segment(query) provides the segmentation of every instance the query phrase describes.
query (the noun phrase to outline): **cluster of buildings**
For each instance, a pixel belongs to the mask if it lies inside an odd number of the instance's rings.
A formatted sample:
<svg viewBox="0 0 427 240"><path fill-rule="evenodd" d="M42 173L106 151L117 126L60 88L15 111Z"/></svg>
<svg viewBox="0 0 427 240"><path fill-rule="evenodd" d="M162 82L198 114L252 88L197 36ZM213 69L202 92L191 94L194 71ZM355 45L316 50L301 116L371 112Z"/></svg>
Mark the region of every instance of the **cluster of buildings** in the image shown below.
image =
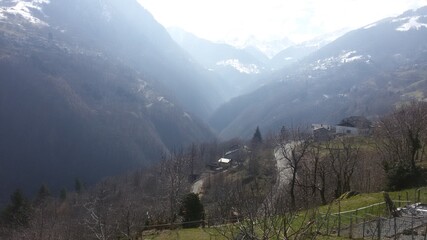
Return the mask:
<svg viewBox="0 0 427 240"><path fill-rule="evenodd" d="M339 124L335 125L321 124L312 124L311 128L314 141L328 141L340 136L368 136L372 134L372 123L366 118L362 116L352 116L342 120ZM238 166L244 158L243 154L249 151L248 146L242 146L237 145L230 148L223 156L213 163L207 164L207 168L208 168L212 171L221 171L229 168L233 166Z"/></svg>
<svg viewBox="0 0 427 240"><path fill-rule="evenodd" d="M342 120L339 124L335 125L319 124L312 124L311 128L314 141L327 141L333 139L338 136L343 136L347 135L356 136L368 136L372 134L372 124L369 120L362 116L352 116Z"/></svg>
<svg viewBox="0 0 427 240"><path fill-rule="evenodd" d="M225 152L222 157L217 160L217 162L211 163L206 165L208 169L218 172L229 168L232 167L236 167L242 164L245 158L244 156L250 151L248 147L246 146L242 146L236 145L231 147L229 151Z"/></svg>

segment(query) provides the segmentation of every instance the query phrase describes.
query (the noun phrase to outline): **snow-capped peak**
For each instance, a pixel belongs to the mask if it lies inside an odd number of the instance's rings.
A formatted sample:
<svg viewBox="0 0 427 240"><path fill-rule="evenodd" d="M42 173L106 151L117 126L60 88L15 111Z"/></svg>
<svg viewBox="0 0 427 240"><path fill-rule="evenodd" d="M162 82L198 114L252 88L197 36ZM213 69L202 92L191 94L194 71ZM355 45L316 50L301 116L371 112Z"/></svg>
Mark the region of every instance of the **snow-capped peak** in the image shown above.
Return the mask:
<svg viewBox="0 0 427 240"><path fill-rule="evenodd" d="M267 57L271 58L275 56L276 54L290 46L294 45L294 42L287 38L283 37L283 38L279 37L268 39L262 39L254 36L250 36L246 38L239 38L229 39L223 42L229 44L237 48L243 49L250 47L254 47L264 53Z"/></svg>
<svg viewBox="0 0 427 240"><path fill-rule="evenodd" d="M20 0L13 0L14 5L6 7L0 7L0 19L7 19L7 15L12 15L19 16L23 18L27 21L33 24L42 25L47 25L47 23L32 15L32 11L35 10L41 11L42 10L41 5L50 3L50 0L26 0L28 1Z"/></svg>
<svg viewBox="0 0 427 240"><path fill-rule="evenodd" d="M427 28L427 24L425 23L420 23L419 20L421 16L415 16L409 18L408 22L405 23L400 26L395 30L400 31L405 31L414 30L418 30L423 27Z"/></svg>

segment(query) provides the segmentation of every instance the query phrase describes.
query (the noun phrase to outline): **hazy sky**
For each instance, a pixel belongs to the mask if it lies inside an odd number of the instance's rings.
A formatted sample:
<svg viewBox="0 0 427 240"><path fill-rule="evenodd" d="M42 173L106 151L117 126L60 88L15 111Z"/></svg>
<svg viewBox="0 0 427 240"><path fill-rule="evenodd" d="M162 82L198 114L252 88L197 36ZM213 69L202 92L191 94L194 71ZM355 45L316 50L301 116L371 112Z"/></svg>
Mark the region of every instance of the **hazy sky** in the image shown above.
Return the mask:
<svg viewBox="0 0 427 240"><path fill-rule="evenodd" d="M242 40L252 35L260 39L276 39L287 37L296 42L309 39L315 36L336 31L345 28L355 28L363 26L386 17L398 15L408 9L412 9L427 5L427 0L138 0L164 27L178 27L204 38L215 41L232 41L238 39Z"/></svg>

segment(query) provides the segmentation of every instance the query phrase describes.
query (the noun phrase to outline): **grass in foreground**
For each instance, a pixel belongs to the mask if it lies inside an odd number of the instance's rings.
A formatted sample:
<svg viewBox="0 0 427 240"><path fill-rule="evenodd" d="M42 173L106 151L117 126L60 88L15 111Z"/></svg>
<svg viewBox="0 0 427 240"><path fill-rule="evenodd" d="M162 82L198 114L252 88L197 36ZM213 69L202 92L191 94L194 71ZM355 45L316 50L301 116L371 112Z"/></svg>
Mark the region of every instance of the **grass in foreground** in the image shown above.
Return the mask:
<svg viewBox="0 0 427 240"><path fill-rule="evenodd" d="M213 228L196 228L194 229L184 229L170 230L158 232L153 232L153 234L144 236L142 239L171 240L177 239L196 240L222 240L227 238L221 236L217 230ZM337 200L330 205L318 207L318 213L325 213L334 214L338 213L339 206L340 204L341 212L346 212L366 207L384 201L383 192L377 193L365 193L343 200L341 200L339 204ZM417 189L410 189L399 191L389 193L392 200L396 201L401 200L400 206L406 205L406 201L412 202L422 202L427 203L427 188L421 188L419 192ZM342 224L344 225L349 222L349 216L361 218L367 215L372 215L374 216L386 214L384 205L379 205L360 210L356 213L355 211L349 213L345 213L341 215ZM343 237L329 236L317 236L317 239L332 239L330 240L339 239L348 239ZM335 215L330 217L330 227L336 223L337 216ZM301 219L296 218L294 223L298 225L301 224ZM396 207L399 207L399 203L395 201Z"/></svg>

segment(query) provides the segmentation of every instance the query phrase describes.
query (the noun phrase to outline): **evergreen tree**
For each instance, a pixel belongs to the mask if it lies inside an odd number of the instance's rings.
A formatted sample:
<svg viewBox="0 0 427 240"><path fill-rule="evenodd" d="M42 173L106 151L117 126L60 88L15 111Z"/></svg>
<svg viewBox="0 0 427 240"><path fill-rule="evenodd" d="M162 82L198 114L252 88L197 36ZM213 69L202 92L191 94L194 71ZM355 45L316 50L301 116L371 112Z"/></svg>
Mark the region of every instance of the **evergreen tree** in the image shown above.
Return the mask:
<svg viewBox="0 0 427 240"><path fill-rule="evenodd" d="M42 203L51 195L49 190L45 184L43 184L39 189L39 190L37 194L36 200L36 204L40 204Z"/></svg>
<svg viewBox="0 0 427 240"><path fill-rule="evenodd" d="M204 208L197 194L193 193L189 193L191 194L188 194L184 197L180 211L180 215L183 217L183 227L186 228L190 228L199 227L203 221L204 219Z"/></svg>
<svg viewBox="0 0 427 240"><path fill-rule="evenodd" d="M259 174L260 160L261 146L263 141L261 133L259 129L259 125L257 127L251 141L251 155L248 162L248 171L250 175L255 176Z"/></svg>
<svg viewBox="0 0 427 240"><path fill-rule="evenodd" d="M64 188L63 187L60 191L59 197L61 201L65 201L67 197L67 190Z"/></svg>
<svg viewBox="0 0 427 240"><path fill-rule="evenodd" d="M252 141L251 141L253 146L255 147L260 145L263 141L261 133L259 129L259 127L258 125L253 136Z"/></svg>
<svg viewBox="0 0 427 240"><path fill-rule="evenodd" d="M259 175L260 171L260 158L257 153L253 153L250 157L248 163L248 173L253 176L255 176Z"/></svg>
<svg viewBox="0 0 427 240"><path fill-rule="evenodd" d="M74 189L76 193L80 194L83 188L82 184L80 180L81 179L76 178L75 180L75 184Z"/></svg>
<svg viewBox="0 0 427 240"><path fill-rule="evenodd" d="M29 224L31 213L31 208L30 204L28 200L22 193L18 188L11 196L11 202L2 213L2 219L4 223L10 227L14 228L23 227L27 227Z"/></svg>

